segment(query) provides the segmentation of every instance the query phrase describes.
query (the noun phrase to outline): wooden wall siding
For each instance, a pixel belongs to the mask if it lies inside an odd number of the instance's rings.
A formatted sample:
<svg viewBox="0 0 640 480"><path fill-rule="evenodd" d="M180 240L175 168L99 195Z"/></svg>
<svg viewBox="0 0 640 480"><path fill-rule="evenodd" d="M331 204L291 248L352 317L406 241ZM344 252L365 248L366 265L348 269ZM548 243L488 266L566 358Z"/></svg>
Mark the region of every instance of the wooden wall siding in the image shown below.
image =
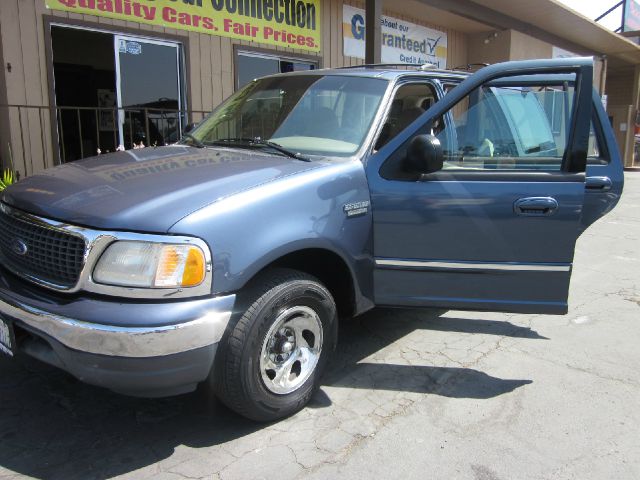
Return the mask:
<svg viewBox="0 0 640 480"><path fill-rule="evenodd" d="M625 107L633 104L633 94L634 76L632 71L631 73L607 76L605 91L608 95L607 104L612 107L617 106L623 106Z"/></svg>
<svg viewBox="0 0 640 480"><path fill-rule="evenodd" d="M6 0L0 1L1 37L0 41L3 49L3 58L5 63L2 67L6 78L6 96L9 103L20 104L42 105L48 103L48 85L44 52L44 28L37 2L33 0ZM0 114L8 118L8 123L12 128L1 135L0 155L4 164L8 164L8 158L11 151L15 165L22 175L31 173L51 164L52 155L49 118L47 114L40 115L36 110L20 111L14 109L0 108ZM7 64L11 64L11 73L8 72ZM16 126L22 124L22 131Z"/></svg>
<svg viewBox="0 0 640 480"><path fill-rule="evenodd" d="M54 104L49 94L48 66L44 16L58 17L62 23L67 18L110 28L125 28L149 37L169 34L180 39L184 43L186 57L187 101L188 109L209 111L234 91L233 53L234 45L254 46L292 54L308 54L302 50L243 41L203 34L100 17L49 10L44 7L44 0L0 0L0 40L3 51L8 103L38 106ZM57 159L53 149L49 114L39 115L35 109L21 115L14 109L9 112L0 107L1 125L8 123L12 128L0 130L0 158L7 158L10 141L16 168L23 177L54 165ZM342 37L342 0L322 0L322 52L317 55L321 67L334 67L360 65L364 60L343 56ZM467 63L467 40L465 34L433 25L425 21L395 14L390 10L385 10L385 14L444 31L448 34L448 63L450 67ZM363 2L346 0L345 3L363 8ZM5 69L8 62L13 66L10 73ZM22 133L18 127L21 120L23 126Z"/></svg>

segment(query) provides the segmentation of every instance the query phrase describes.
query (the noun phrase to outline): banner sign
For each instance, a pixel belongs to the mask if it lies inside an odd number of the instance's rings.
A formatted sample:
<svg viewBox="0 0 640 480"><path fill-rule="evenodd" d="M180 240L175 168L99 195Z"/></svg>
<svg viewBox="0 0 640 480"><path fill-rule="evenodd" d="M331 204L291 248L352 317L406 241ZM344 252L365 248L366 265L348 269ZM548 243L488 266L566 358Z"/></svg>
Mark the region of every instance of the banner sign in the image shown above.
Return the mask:
<svg viewBox="0 0 640 480"><path fill-rule="evenodd" d="M640 0L625 0L624 11L624 22L623 31L626 32L636 31L640 31Z"/></svg>
<svg viewBox="0 0 640 480"><path fill-rule="evenodd" d="M447 50L447 37L446 33L383 15L381 19L382 47L381 55L383 63L395 63L422 64L431 63L442 69L446 68ZM343 5L343 33L344 55L365 59L365 10L345 5Z"/></svg>
<svg viewBox="0 0 640 480"><path fill-rule="evenodd" d="M316 52L321 51L321 0L44 0L47 8L80 14L94 15L221 36Z"/></svg>

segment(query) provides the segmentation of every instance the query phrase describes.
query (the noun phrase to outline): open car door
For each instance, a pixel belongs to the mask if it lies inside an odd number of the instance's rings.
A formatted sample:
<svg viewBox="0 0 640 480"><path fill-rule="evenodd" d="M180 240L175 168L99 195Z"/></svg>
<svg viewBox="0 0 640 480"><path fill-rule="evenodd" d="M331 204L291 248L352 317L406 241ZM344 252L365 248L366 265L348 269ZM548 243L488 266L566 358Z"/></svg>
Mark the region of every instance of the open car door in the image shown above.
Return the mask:
<svg viewBox="0 0 640 480"><path fill-rule="evenodd" d="M584 229L613 209L621 196L624 179L624 167L617 148L610 148L616 146L615 136L599 96L594 89L593 94L591 122L587 155L585 186L585 197L581 220ZM510 77L492 82L491 85L505 87L528 87L536 92L545 111L549 118L549 122L554 134L561 137L568 126L565 120L570 118L575 85L574 75L554 75Z"/></svg>
<svg viewBox="0 0 640 480"><path fill-rule="evenodd" d="M368 160L366 168L371 191L374 227L375 283L375 302L381 305L426 306L535 313L566 313L569 284L576 240L583 229L581 221L585 202L585 181L593 103L592 84L593 67L591 58L564 59L509 62L486 67L467 78ZM564 75L574 88L559 88L544 82L544 77ZM558 111L548 111L555 105L564 106ZM442 153L425 151L441 148Z"/></svg>

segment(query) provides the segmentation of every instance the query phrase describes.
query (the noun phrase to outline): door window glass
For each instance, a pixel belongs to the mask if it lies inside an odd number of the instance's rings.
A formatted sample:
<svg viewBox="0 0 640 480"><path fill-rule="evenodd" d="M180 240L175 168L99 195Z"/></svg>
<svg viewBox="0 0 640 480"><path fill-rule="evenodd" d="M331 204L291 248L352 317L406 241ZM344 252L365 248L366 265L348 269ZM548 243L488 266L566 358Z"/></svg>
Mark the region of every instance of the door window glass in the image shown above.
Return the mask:
<svg viewBox="0 0 640 480"><path fill-rule="evenodd" d="M588 158L601 158L601 150L599 146L599 140L594 128L593 121L592 121L590 126L589 143L588 154Z"/></svg>
<svg viewBox="0 0 640 480"><path fill-rule="evenodd" d="M551 86L494 86L486 85L477 89L451 109L448 123L434 122L434 129L443 146L445 158L444 169L468 169L479 170L496 169L545 170L560 171L567 142L567 129L570 124L570 108L552 108L548 107L571 105L573 91Z"/></svg>

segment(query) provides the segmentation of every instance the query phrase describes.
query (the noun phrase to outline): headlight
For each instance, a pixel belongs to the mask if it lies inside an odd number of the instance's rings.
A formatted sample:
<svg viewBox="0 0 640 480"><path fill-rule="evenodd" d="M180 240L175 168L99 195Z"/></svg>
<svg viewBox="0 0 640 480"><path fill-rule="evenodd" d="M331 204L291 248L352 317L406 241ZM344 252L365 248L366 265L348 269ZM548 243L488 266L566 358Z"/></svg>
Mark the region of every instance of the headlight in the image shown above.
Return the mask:
<svg viewBox="0 0 640 480"><path fill-rule="evenodd" d="M204 253L199 247L192 245L167 244L135 241L117 241L110 245L102 255L93 272L93 279L96 283L119 286L149 288L164 288L191 287L199 285L205 279L206 271L206 262Z"/></svg>

